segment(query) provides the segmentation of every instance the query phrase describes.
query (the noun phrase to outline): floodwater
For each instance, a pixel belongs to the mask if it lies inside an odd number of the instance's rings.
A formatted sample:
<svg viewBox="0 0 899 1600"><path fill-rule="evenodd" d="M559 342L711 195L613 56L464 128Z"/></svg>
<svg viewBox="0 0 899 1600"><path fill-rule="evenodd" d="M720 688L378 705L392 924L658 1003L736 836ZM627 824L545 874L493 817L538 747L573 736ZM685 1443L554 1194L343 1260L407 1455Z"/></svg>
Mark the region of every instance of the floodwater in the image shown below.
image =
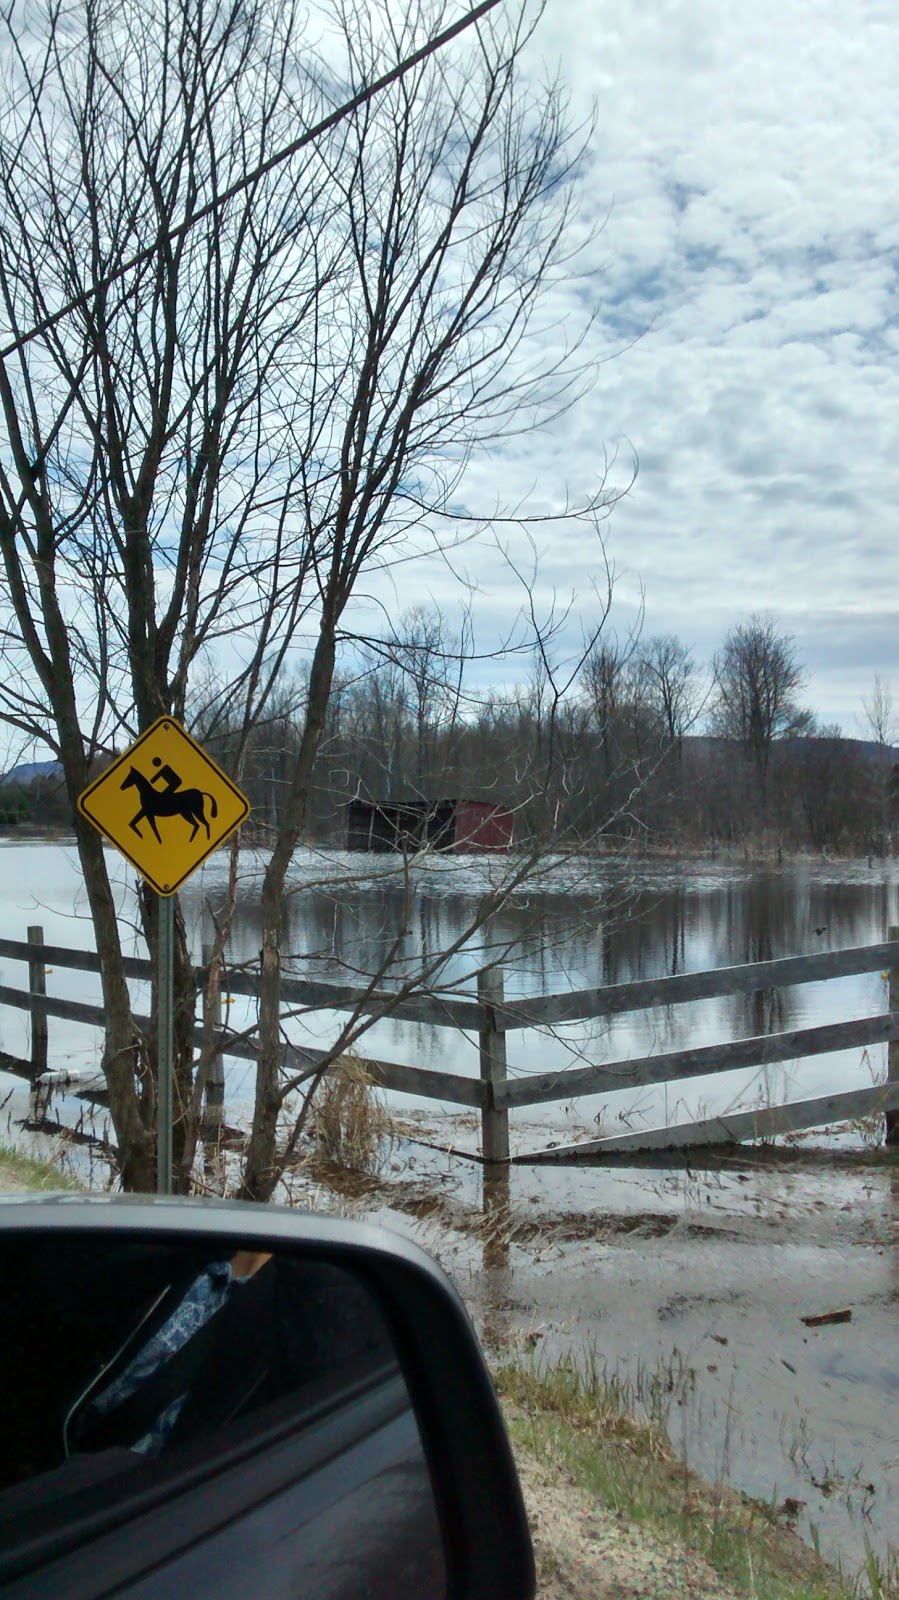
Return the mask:
<svg viewBox="0 0 899 1600"><path fill-rule="evenodd" d="M406 886L395 868L374 857L375 875L359 883L360 858L333 853L324 858L307 851L297 857L284 941L297 973L350 983L381 969L392 951L391 977L444 950L454 951L439 971L440 983L474 995L473 971L487 954L502 967L507 997L529 996L876 942L899 920L899 863L800 864L766 872L729 863L644 864L637 873L580 863L545 871L534 885L514 895L483 931L469 933L485 887L502 866L474 858L434 860ZM664 1008L562 1027L507 1034L509 1076L633 1057L868 1015L886 1010L884 976L876 974ZM542 1127L596 1133L597 1119L609 1131L688 1120L696 1116L869 1085L885 1068L884 1047L822 1056L806 1063L750 1070L548 1104L527 1117ZM376 1057L477 1077L477 1038L453 1029L386 1019L371 1027L359 1049ZM261 941L252 869L234 922L232 961L253 961ZM334 1036L335 1016L309 1014L291 1028L296 1042L328 1043ZM185 897L197 930L203 924L203 898L215 903L215 869ZM411 1109L417 1102L396 1095L396 1108ZM234 1021L247 1016L238 1004Z"/></svg>
<svg viewBox="0 0 899 1600"><path fill-rule="evenodd" d="M793 1502L791 1526L854 1574L869 1547L883 1560L899 1529L899 1164L872 1157L815 1160L809 1152L721 1160L706 1168L567 1169L567 1186L550 1198L543 1189L544 1168L514 1168L515 1190L508 1198L493 1180L479 1199L481 1175L447 1160L433 1186L406 1189L399 1174L368 1196L366 1215L411 1232L440 1256L473 1311L483 1340L499 1353L516 1346L525 1361L552 1362L569 1353L619 1379L648 1414L661 1414L675 1449L708 1482L724 1481L771 1506ZM810 1328L801 1319L849 1310L850 1320Z"/></svg>
<svg viewBox="0 0 899 1600"><path fill-rule="evenodd" d="M697 1470L768 1501L796 1500L800 1532L818 1531L824 1552L860 1564L867 1539L881 1553L899 1525L899 1171L867 1147L877 1128L857 1129L830 1141L830 1159L726 1157L705 1169L515 1166L499 1188L458 1153L477 1150L478 1122L452 1108L391 1096L399 1127L377 1181L356 1187L298 1177L297 1201L359 1210L415 1235L439 1254L472 1308L488 1345L518 1343L540 1361L571 1351L618 1371L644 1399L663 1388L672 1440ZM468 932L482 893L503 865L475 859L437 859L404 883L390 860L299 852L283 937L295 972L355 983L395 953L395 972L453 945L440 977L466 994L486 949L502 965L507 996L522 996L877 942L899 921L899 863L793 863L774 870L726 862L647 863L631 874L595 862L555 869L513 897L478 935ZM882 973L779 991L682 1005L564 1029L515 1032L507 1036L510 1075L641 1055L877 1013L887 1008ZM885 1071L885 1048L688 1081L666 1094L663 1086L530 1109L512 1119L513 1147L520 1151L605 1128L649 1126L715 1111L868 1085ZM72 848L3 843L0 935L23 939L28 923L41 923L47 941L89 948L93 939ZM360 1047L372 1055L477 1076L477 1040L452 1029L385 1020L373 1027ZM258 953L260 860L247 855L229 955L235 967ZM224 864L214 857L183 897L197 957L222 894ZM51 1061L77 1071L97 1068L98 1034L50 1018ZM0 1074L5 1136L25 1144L26 1090ZM227 1120L241 1121L253 1090L250 1066L233 1061L227 1070ZM49 991L67 998L100 999L93 977L59 969L48 976ZM296 1042L329 1043L340 1020L322 1012L289 1023ZM27 1015L0 1009L0 1048L27 1054ZM134 894L126 869L116 867L122 925L134 929ZM851 1309L851 1320L810 1329L802 1317ZM24 987L25 968L3 958L0 983ZM247 1004L236 999L228 1012L235 1026L249 1019ZM57 1100L60 1120L79 1114L78 1101ZM128 947L142 953L135 929Z"/></svg>
<svg viewBox="0 0 899 1600"><path fill-rule="evenodd" d="M646 863L632 869L581 861L548 868L515 893L480 932L469 932L485 891L507 871L505 859L435 858L405 879L395 859L306 850L295 857L283 937L293 973L353 984L387 965L388 985L425 959L439 964L439 983L473 996L473 972L487 954L503 969L506 996L527 996L877 942L899 921L899 862L799 863L768 870L726 862ZM509 1076L629 1058L879 1013L886 1008L884 975L875 973L779 990L696 1002L549 1029L518 1030L507 1035ZM885 1046L825 1055L799 1064L758 1068L548 1104L528 1113L527 1124L572 1134L595 1133L597 1119L611 1132L870 1085L885 1070ZM47 941L84 947L93 941L73 849L58 845L4 843L0 847L4 886L0 931L8 938L24 938L28 923L42 923ZM478 1077L477 1037L457 1029L386 1019L372 1026L358 1046L361 1054ZM256 961L261 940L259 901L262 859L250 851L242 855L239 899L228 955L233 966ZM197 959L224 891L225 861L219 853L189 883L182 899ZM342 1021L336 1013L308 1013L286 1025L295 1042L327 1045ZM73 1064L97 1064L97 1037L51 1019L50 1029ZM130 871L111 850L128 947L140 954ZM231 1061L227 1077L229 1118L238 1122L251 1103L251 1066ZM49 990L66 998L99 999L99 985L87 975L58 970ZM1 1046L14 1053L26 1043L27 1017L6 1012L2 1020ZM238 1028L250 1022L249 1003L235 998L228 1015ZM19 984L25 968L0 961L0 982ZM405 1096L391 1096L395 1110L412 1110L421 1104Z"/></svg>

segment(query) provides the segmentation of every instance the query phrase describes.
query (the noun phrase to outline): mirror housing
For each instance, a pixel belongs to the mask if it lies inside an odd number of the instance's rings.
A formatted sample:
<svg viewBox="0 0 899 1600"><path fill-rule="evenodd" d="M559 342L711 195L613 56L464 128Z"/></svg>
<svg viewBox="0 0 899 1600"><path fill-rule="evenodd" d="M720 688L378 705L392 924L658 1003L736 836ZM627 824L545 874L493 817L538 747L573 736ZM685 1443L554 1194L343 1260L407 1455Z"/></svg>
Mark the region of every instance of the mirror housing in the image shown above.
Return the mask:
<svg viewBox="0 0 899 1600"><path fill-rule="evenodd" d="M531 1600L537 1582L521 1490L496 1395L468 1314L448 1278L424 1250L401 1237L371 1226L284 1208L223 1201L66 1194L4 1197L0 1203L0 1259L33 1262L40 1283L40 1251L56 1260L120 1247L183 1249L186 1259L275 1259L293 1272L331 1273L351 1280L371 1298L373 1322L382 1319L418 1434L442 1541L441 1578L420 1600ZM140 1471L123 1481L139 1486L112 1513L85 1494L83 1511L78 1501L68 1548L60 1529L25 1540L29 1519L15 1514L17 1488L11 1491L9 1530L0 1553L0 1583L11 1600L65 1593L73 1600L115 1593L147 1600L187 1593L195 1600L207 1593L224 1600L231 1592L217 1545L206 1563L179 1566L188 1542L202 1550L203 1538L189 1528L196 1463L187 1451L184 1470L171 1472L160 1488L139 1491ZM400 1592L390 1562L406 1560L407 1549L389 1549L389 1525L379 1513L381 1546L364 1548L359 1519L341 1528L332 1571L321 1555L324 1521L315 1532L325 1454L296 1469L291 1518L258 1557L253 1591L257 1596L386 1597ZM266 1469L315 1432L316 1422L285 1422L286 1408L268 1406L275 1419L263 1443L232 1442L215 1458L212 1489L208 1449L205 1460L204 1507L215 1497L217 1525L239 1541L241 1525L259 1539L258 1507L277 1503L264 1493ZM371 1439L381 1439L390 1385L380 1370L378 1397L343 1390L340 1399L345 1417L371 1411ZM327 1471L340 1467L339 1435L331 1433ZM42 1479L24 1485L25 1503L38 1504ZM304 1573L312 1586L295 1587L296 1573ZM362 1459L362 1445L354 1444L354 1471ZM273 1552L267 1577L266 1548Z"/></svg>

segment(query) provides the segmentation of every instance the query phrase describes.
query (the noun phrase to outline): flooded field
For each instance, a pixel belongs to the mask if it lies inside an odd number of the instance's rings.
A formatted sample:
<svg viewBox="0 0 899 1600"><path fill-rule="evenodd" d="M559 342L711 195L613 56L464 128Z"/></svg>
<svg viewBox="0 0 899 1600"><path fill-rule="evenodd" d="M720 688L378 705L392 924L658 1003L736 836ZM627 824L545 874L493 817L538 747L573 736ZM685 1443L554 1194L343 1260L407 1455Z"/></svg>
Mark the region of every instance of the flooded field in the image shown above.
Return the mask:
<svg viewBox="0 0 899 1600"><path fill-rule="evenodd" d="M291 1185L296 1202L360 1212L412 1233L444 1260L493 1350L514 1346L529 1360L552 1361L569 1351L616 1374L636 1404L665 1415L672 1441L696 1470L779 1506L825 1553L859 1565L867 1542L881 1553L899 1528L899 1170L876 1147L877 1127L859 1127L830 1138L827 1158L806 1156L811 1138L792 1150L720 1160L712 1167L512 1167L507 1183L487 1185L475 1161L479 1123L441 1106L390 1096L394 1128L376 1175L357 1179L299 1172ZM493 920L488 943L504 968L507 996L527 995L876 942L899 920L899 874L895 863L799 863L772 870L706 862L646 865L628 875L593 864L546 876ZM393 877L347 882L359 858L298 854L286 936L294 971L348 981L375 970L392 941L401 965L458 941L447 975L465 992L485 949L485 936L465 937L490 865L449 859L429 864L407 895ZM591 1025L509 1035L509 1074L626 1057L869 1014L885 1009L884 978L875 973L778 992L678 1006ZM869 1084L885 1070L884 1050L819 1057L805 1064L691 1080L666 1096L664 1087L545 1106L513 1118L513 1144L519 1154L579 1133L658 1122ZM4 888L0 933L23 939L28 923L42 923L47 940L77 947L93 944L73 852L57 845L0 846ZM367 1035L366 1050L384 1058L477 1075L477 1040L453 1029L384 1020ZM248 858L230 956L235 965L253 958L259 946L258 861ZM50 1019L51 1060L85 1070L99 1063L99 1039L90 1031ZM184 899L197 956L222 884L222 868L214 859ZM4 1137L40 1152L54 1147L45 1137L23 1135L28 1090L0 1076ZM242 1120L253 1082L248 1065L231 1062L227 1074L227 1119ZM69 998L99 998L91 977L57 969L47 980L50 992ZM4 1009L0 1046L15 1055L27 1050L27 1017ZM329 1042L336 1019L322 1012L291 1025L296 1041ZM134 924L133 889L123 871L119 886L122 922ZM23 968L3 961L0 982L22 985ZM80 1114L78 1102L64 1096L55 1103L61 1120ZM844 1321L814 1327L802 1319L849 1310ZM246 1003L234 1001L232 1022L247 1018Z"/></svg>
<svg viewBox="0 0 899 1600"><path fill-rule="evenodd" d="M545 868L477 934L467 933L483 892L504 864L476 858L433 858L404 884L393 859L300 851L295 858L284 939L294 973L351 984L380 969L391 950L394 981L424 957L456 947L441 969L440 983L473 995L473 972L487 953L502 966L507 997L534 995L877 942L899 918L899 862L799 863L772 870L736 866L731 862L644 863L629 870L592 861ZM883 975L873 974L663 1008L563 1027L516 1031L508 1036L509 1075L519 1075L637 1056L868 1015L886 1009ZM539 1124L555 1130L594 1132L597 1117L611 1132L870 1085L884 1069L884 1047L823 1055L801 1065L772 1066L598 1096L540 1107ZM62 846L4 844L0 848L4 880L0 933L22 939L29 922L40 922L48 941L80 946L93 944L74 852ZM366 1033L364 1049L373 1056L477 1077L477 1037L456 1029L385 1019ZM257 959L261 935L258 899L262 860L246 853L229 956L234 966ZM196 958L210 932L209 908L221 901L225 867L214 856L182 896ZM96 1063L97 1039L90 1031L51 1021L51 1037L69 1060ZM327 1045L336 1035L335 1013L309 1013L287 1025L295 1042ZM231 1061L227 1070L228 1117L239 1122L251 1100L252 1067ZM129 947L141 954L130 874L112 851L109 865L118 875L121 922L135 929ZM50 991L66 998L99 999L98 982L62 968L52 975ZM14 1053L24 1047L28 1018L7 1012L0 1022L2 1047ZM236 999L228 1012L235 1027L251 1021L248 1003ZM6 965L2 982L18 982L24 969ZM412 1110L421 1103L397 1095L394 1109Z"/></svg>
<svg viewBox="0 0 899 1600"><path fill-rule="evenodd" d="M440 978L473 995L473 971L488 952L503 969L506 996L521 997L876 942L899 917L899 875L894 864L796 865L776 871L734 868L733 863L643 864L638 873L578 863L544 875L494 917L487 933L466 936L491 867L473 858L435 860L417 876L411 896L393 875L340 887L333 880L359 871L359 858L331 855L325 865L310 853L297 860L287 939L297 973L351 983L380 968L388 948L396 948L395 969L402 972L430 953L459 945ZM516 1031L507 1037L509 1075L514 1077L858 1017L884 1010L885 982L879 973L771 992L712 1000L550 1029ZM883 1049L821 1056L800 1068L771 1067L665 1085L547 1104L537 1113L542 1126L572 1131L640 1127L868 1085L884 1069ZM365 1047L374 1056L477 1077L477 1039L458 1030L385 1019L367 1033ZM233 960L252 960L259 949L260 927L254 899L250 894L239 909L233 936ZM334 1035L334 1015L306 1016L292 1035L300 1042L327 1043ZM203 899L215 886L192 887L187 903L199 925ZM416 1102L397 1097L398 1109L411 1109Z"/></svg>
<svg viewBox="0 0 899 1600"><path fill-rule="evenodd" d="M308 1194L315 1204L339 1204L412 1234L437 1254L458 1284L485 1342L497 1357L512 1346L526 1362L553 1363L568 1353L607 1372L637 1409L664 1420L675 1450L708 1482L724 1481L770 1506L826 1555L856 1571L870 1546L882 1559L899 1529L899 1163L862 1152L819 1158L797 1152L722 1160L710 1169L565 1168L548 1174L546 1168L515 1167L509 1187L490 1185L484 1195L480 1169L437 1155L426 1179L418 1153L400 1143L382 1183L338 1180ZM849 1311L848 1320L813 1327L802 1320Z"/></svg>

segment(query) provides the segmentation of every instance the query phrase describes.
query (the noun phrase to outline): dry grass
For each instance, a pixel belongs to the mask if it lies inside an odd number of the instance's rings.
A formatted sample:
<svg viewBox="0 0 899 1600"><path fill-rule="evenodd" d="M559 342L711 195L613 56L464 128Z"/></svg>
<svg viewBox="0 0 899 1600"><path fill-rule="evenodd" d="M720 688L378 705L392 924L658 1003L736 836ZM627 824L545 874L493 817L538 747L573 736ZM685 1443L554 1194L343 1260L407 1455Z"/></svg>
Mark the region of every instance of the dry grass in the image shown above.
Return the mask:
<svg viewBox="0 0 899 1600"><path fill-rule="evenodd" d="M310 1127L317 1155L332 1164L354 1172L376 1173L381 1166L385 1147L393 1132L393 1125L380 1093L362 1058L347 1054L339 1059L330 1073L323 1079L316 1092Z"/></svg>
<svg viewBox="0 0 899 1600"><path fill-rule="evenodd" d="M875 1151L884 1146L886 1138L886 1119L883 1111L878 1110L852 1120L847 1127L862 1139L866 1151ZM886 1088L888 1077L886 1065L877 1066L872 1060L867 1047L862 1053L860 1065L866 1068L873 1088Z"/></svg>
<svg viewBox="0 0 899 1600"><path fill-rule="evenodd" d="M36 1191L79 1190L82 1186L72 1175L63 1172L54 1160L43 1161L24 1156L12 1147L0 1144L0 1191L10 1193L29 1190Z"/></svg>

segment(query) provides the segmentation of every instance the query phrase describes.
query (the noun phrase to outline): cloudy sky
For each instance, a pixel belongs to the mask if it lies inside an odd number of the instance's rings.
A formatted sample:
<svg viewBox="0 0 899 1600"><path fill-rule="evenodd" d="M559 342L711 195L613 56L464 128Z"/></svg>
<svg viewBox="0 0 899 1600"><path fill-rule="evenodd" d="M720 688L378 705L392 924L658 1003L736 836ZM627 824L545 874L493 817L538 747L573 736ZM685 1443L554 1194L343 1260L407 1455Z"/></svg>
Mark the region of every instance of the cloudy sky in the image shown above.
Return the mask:
<svg viewBox="0 0 899 1600"><path fill-rule="evenodd" d="M623 624L643 584L647 633L675 631L708 659L727 627L751 610L768 610L795 638L810 675L807 699L820 715L857 734L860 702L878 671L899 692L897 653L899 450L899 328L896 321L899 237L899 7L869 0L620 0L612 7L581 0L550 0L531 55L561 69L577 115L596 105L597 126L580 179L582 225L606 221L582 268L584 282L602 294L602 313L590 348L601 361L593 389L573 415L520 450L498 451L474 470L475 499L500 487L542 506L558 504L566 484L576 494L591 483L606 448L617 452L619 480L636 452L640 475L607 526ZM582 535L548 528L540 532L543 593L586 592L590 573ZM498 576L484 593L501 606Z"/></svg>
<svg viewBox="0 0 899 1600"><path fill-rule="evenodd" d="M810 677L806 699L819 716L856 735L875 672L892 685L899 717L897 504L899 500L899 333L896 316L899 227L899 7L892 0L719 0L549 0L525 61L535 89L556 71L570 95L572 121L595 115L595 128L579 172L571 244L589 238L566 288L554 291L532 360L551 364L569 330L582 326L585 304L600 305L584 351L595 381L574 411L532 438L501 440L475 458L463 484L466 508L488 515L500 504L540 516L591 494L608 457L612 487L625 485L637 460L637 478L604 527L608 556L617 573L615 622L625 633L645 598L645 634L676 632L707 664L727 629L752 611L767 611L795 640ZM377 626L429 595L451 611L460 572L479 586L474 611L478 647L487 652L511 629L522 595L506 567L484 540L460 553L452 569L399 567L385 588L373 583ZM572 651L596 616L590 586L604 577L597 547L578 523L535 523L541 614L575 599L566 637ZM482 682L522 679L527 666L516 656L481 666ZM520 534L508 533L522 572L531 559Z"/></svg>

